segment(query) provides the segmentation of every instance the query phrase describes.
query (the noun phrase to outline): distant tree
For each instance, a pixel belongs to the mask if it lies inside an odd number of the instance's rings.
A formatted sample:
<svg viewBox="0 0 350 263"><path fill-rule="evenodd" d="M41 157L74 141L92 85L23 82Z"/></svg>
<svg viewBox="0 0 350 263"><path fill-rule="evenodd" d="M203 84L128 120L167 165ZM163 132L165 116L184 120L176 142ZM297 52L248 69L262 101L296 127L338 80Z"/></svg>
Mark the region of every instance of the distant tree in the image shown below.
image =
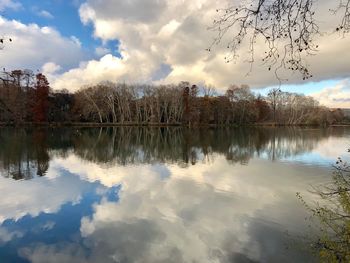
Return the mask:
<svg viewBox="0 0 350 263"><path fill-rule="evenodd" d="M70 93L66 90L60 90L54 92L50 94L49 98L49 102L48 119L51 123L51 121L56 122L60 122L71 121L74 117L74 113L72 112L74 100L74 95Z"/></svg>
<svg viewBox="0 0 350 263"><path fill-rule="evenodd" d="M104 118L103 110L103 106L107 106L105 102L101 99L99 87L97 86L91 86L93 87L84 88L79 91L75 94L75 97L76 105L79 105L81 108L81 112L87 119L94 120L96 115L98 116L98 121L103 124L103 116Z"/></svg>
<svg viewBox="0 0 350 263"><path fill-rule="evenodd" d="M214 124L219 125L226 125L230 123L231 117L232 116L230 113L231 107L229 99L225 96L220 96L212 98L212 101L211 106L213 114Z"/></svg>
<svg viewBox="0 0 350 263"><path fill-rule="evenodd" d="M254 100L254 96L251 91L248 85L243 85L239 86L235 85L231 85L226 92L226 96L228 97L232 104L232 108L233 114L235 119L238 124L242 124L248 121L250 118L254 108L252 104Z"/></svg>
<svg viewBox="0 0 350 263"><path fill-rule="evenodd" d="M188 86L186 85L185 85L183 89L183 103L184 107L183 122L186 124L190 124L190 90ZM187 83L183 83L185 84Z"/></svg>
<svg viewBox="0 0 350 263"><path fill-rule="evenodd" d="M216 94L217 94L215 87L211 85L204 85L206 86L202 86L202 91L205 97L206 96L211 97L215 95Z"/></svg>
<svg viewBox="0 0 350 263"><path fill-rule="evenodd" d="M81 89L73 94L66 91L50 92L49 84L45 76L41 74L34 76L30 71L18 70L9 72L0 73L0 121L17 124L25 121L46 122L44 121L63 122L77 121L79 122L133 124L143 125L148 124L181 124L192 127L200 125L226 125L235 124L243 125L260 121L270 121L272 117L271 113L275 111L274 118L276 123L288 125L302 124L321 125L326 125L343 122L344 116L341 110L331 110L325 107L320 107L313 98L299 94L284 92L276 90L271 92L267 98L260 97L256 98L247 85L236 86L232 84L224 96L211 94L212 88L202 93L198 91L198 87L187 82L182 82L177 85L134 85L106 82Z"/></svg>
<svg viewBox="0 0 350 263"><path fill-rule="evenodd" d="M34 101L32 102L33 120L36 122L42 122L47 121L48 117L48 115L47 117L49 102L48 104L49 88L49 83L46 77L42 74L40 73L36 75L36 83L34 88L33 97Z"/></svg>
<svg viewBox="0 0 350 263"><path fill-rule="evenodd" d="M265 121L269 118L271 110L270 106L269 105L267 101L265 100L260 96L258 96L255 100L255 106L257 110L258 114L257 119L257 121L262 122L260 121Z"/></svg>
<svg viewBox="0 0 350 263"><path fill-rule="evenodd" d="M33 84L34 74L29 70L14 70L9 72L7 71L2 71L0 74L1 87L0 92L0 111L3 111L4 121L12 121L16 123L20 123L24 121L27 116L30 112L26 109L28 105L29 101L28 95L31 88Z"/></svg>
<svg viewBox="0 0 350 263"><path fill-rule="evenodd" d="M272 108L273 116L273 121L276 122L276 117L277 105L279 97L282 91L278 88L272 88L268 93L268 101L269 101Z"/></svg>

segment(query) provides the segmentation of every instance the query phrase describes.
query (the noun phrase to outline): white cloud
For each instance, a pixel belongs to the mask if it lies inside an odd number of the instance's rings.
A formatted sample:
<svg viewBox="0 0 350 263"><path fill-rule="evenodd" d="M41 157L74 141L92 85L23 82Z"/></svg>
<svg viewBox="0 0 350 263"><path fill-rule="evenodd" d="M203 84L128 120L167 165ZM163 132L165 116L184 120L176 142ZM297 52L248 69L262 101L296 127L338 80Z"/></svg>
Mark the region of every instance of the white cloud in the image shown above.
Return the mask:
<svg viewBox="0 0 350 263"><path fill-rule="evenodd" d="M246 63L246 49L241 50L241 55L235 63L225 64L226 48L224 44L217 47L210 53L204 51L211 43L215 33L207 30L215 16L216 8L228 5L228 1L197 0L193 1L160 1L156 0L146 1L137 0L128 2L107 0L88 0L80 6L79 12L81 20L84 24L91 24L94 28L94 37L98 38L105 42L112 40L120 40L120 48L123 58L118 58L111 55L98 60L88 61L64 74L52 85L61 87L64 82L74 84L72 89L76 89L85 84L87 79L92 83L98 82L109 76L111 81L123 81L140 82L152 80L156 71L163 65L168 65L172 70L157 82L178 82L182 80L187 80L198 83L212 84L220 89L225 89L230 83L247 83L254 87L273 85L277 83L275 76L264 67L260 67L258 63L254 66L252 74L246 76L250 66ZM320 52L317 56L309 57L310 67L315 76L313 81L332 78L349 76L348 63L350 56L348 49L350 42L350 37L344 39L338 35L323 35L319 40ZM319 16L322 28L331 29L337 22L328 12L329 0L318 3L322 11ZM291 83L301 81L300 76L296 74L289 77ZM105 57L107 50L97 49L96 53ZM332 20L332 24L322 18L327 16ZM257 55L261 49L258 44L256 48ZM110 67L105 63L108 59Z"/></svg>
<svg viewBox="0 0 350 263"><path fill-rule="evenodd" d="M21 3L17 2L19 1L9 0L0 0L0 12L3 11L8 8L17 10L18 9L22 7Z"/></svg>
<svg viewBox="0 0 350 263"><path fill-rule="evenodd" d="M37 12L37 15L48 19L53 19L54 17L49 11L45 10L41 10Z"/></svg>
<svg viewBox="0 0 350 263"><path fill-rule="evenodd" d="M50 27L41 27L36 24L24 24L15 20L8 20L0 16L0 31L2 34L12 38L13 42L6 43L5 47L0 54L0 68L13 69L17 68L21 69L26 68L34 70L42 68L45 63L50 62L55 63L65 69L73 67L79 63L83 58L83 53L78 43L72 39L63 37L58 31Z"/></svg>
<svg viewBox="0 0 350 263"><path fill-rule="evenodd" d="M60 66L52 62L48 62L46 63L42 66L42 70L43 74L48 75L50 75L58 72L61 68Z"/></svg>
<svg viewBox="0 0 350 263"><path fill-rule="evenodd" d="M80 40L80 39L75 36L71 36L70 38L77 46L81 47L82 45L82 44Z"/></svg>
<svg viewBox="0 0 350 263"><path fill-rule="evenodd" d="M318 92L311 94L310 95L314 97L316 99L323 105L334 108L350 108L350 79L344 79L346 80L339 81L335 86L329 87L326 88Z"/></svg>
<svg viewBox="0 0 350 263"><path fill-rule="evenodd" d="M54 88L58 89L69 88L70 91L74 91L85 85L94 84L105 80L114 81L139 82L149 82L153 72L156 68L157 64L152 64L152 61L148 61L146 53L133 53L133 56L130 56L126 53L122 52L123 59L109 54L104 56L99 60L92 60L81 63L79 68L75 68L68 71L61 75L51 78ZM137 67L135 65L139 63Z"/></svg>
<svg viewBox="0 0 350 263"><path fill-rule="evenodd" d="M0 225L0 245L9 241L10 241L15 238L21 238L23 235L23 233L19 231L10 231L4 227L1 227Z"/></svg>
<svg viewBox="0 0 350 263"><path fill-rule="evenodd" d="M95 53L96 55L101 57L109 53L111 53L111 50L109 48L103 47L98 47L95 49Z"/></svg>

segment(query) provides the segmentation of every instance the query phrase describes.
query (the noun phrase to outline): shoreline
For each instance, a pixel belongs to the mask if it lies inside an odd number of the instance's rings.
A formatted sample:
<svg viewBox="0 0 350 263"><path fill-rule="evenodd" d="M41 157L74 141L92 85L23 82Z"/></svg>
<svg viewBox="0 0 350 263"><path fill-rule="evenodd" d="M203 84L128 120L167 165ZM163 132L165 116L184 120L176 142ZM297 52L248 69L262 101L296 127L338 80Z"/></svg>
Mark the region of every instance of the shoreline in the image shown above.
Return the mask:
<svg viewBox="0 0 350 263"><path fill-rule="evenodd" d="M244 124L240 125L236 124L222 125L211 124L191 125L187 125L180 123L117 123L99 123L77 122L45 122L41 123L27 122L18 124L14 123L0 123L0 127L63 127L157 127L161 128L164 127L174 127L197 128L214 128L237 127L313 127L317 128L336 127L350 127L350 123L336 124L327 125L323 126L322 125L300 124L282 124L266 122L267 123L262 123Z"/></svg>

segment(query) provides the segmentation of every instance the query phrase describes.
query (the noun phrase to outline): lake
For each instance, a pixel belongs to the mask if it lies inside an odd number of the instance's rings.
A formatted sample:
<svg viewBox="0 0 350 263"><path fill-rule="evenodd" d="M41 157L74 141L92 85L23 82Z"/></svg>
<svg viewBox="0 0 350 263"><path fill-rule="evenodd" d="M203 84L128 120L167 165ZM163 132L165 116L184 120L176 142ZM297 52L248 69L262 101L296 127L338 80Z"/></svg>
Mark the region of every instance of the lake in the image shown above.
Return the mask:
<svg viewBox="0 0 350 263"><path fill-rule="evenodd" d="M192 130L179 128L58 128L26 129L0 128L0 262L164 262L315 262L305 238L313 230L308 227L308 214L296 195L299 191L307 201L316 200L316 196L309 191L311 187L331 180L332 166L338 156L347 156L346 151L350 145L350 128L338 127L321 129L313 128L280 128L202 129Z"/></svg>

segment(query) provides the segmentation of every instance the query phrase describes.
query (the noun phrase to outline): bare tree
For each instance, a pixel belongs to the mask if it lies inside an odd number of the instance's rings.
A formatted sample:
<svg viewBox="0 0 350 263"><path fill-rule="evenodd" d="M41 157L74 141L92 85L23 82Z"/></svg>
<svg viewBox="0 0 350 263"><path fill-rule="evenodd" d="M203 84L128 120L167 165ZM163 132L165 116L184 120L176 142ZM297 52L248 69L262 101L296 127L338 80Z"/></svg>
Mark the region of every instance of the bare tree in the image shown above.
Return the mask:
<svg viewBox="0 0 350 263"><path fill-rule="evenodd" d="M217 92L214 86L210 85L203 85L202 88L202 92L204 96L212 97L213 96L217 94Z"/></svg>
<svg viewBox="0 0 350 263"><path fill-rule="evenodd" d="M279 96L280 95L282 91L278 88L274 88L270 90L268 94L268 99L272 108L273 114L273 121L276 122L276 116L277 104Z"/></svg>
<svg viewBox="0 0 350 263"><path fill-rule="evenodd" d="M281 68L299 72L304 80L313 77L307 66L306 56L315 54L318 49L318 45L315 41L316 37L321 33L317 22L315 16L317 0L251 0L241 4L222 9L217 9L218 17L213 23L210 29L218 33L217 34L209 50L214 46L224 41L230 54L225 58L227 63L237 58L239 48L244 44L248 44L250 57L249 62L251 66L250 71L256 57L255 48L258 41L264 41L266 45L262 62L267 66L269 70L274 70L277 78L281 81L278 72ZM342 13L342 18L335 30L347 34L350 30L350 0L339 0L340 2L331 13L336 14Z"/></svg>
<svg viewBox="0 0 350 263"><path fill-rule="evenodd" d="M297 196L311 214L310 219L310 226L316 228L320 234L315 236L311 242L311 247L319 256L319 262L350 262L350 238L349 240L350 233L350 164L341 158L338 158L334 167L333 178L331 182L323 184L319 186L314 186L311 192L319 196L321 200L315 204L307 202L299 192Z"/></svg>
<svg viewBox="0 0 350 263"><path fill-rule="evenodd" d="M103 111L101 105L105 102L101 102L100 99L100 95L98 89L98 87L89 87L91 88L87 88L83 89L80 91L82 95L87 102L88 103L84 103L84 108L86 108L86 109L88 114L97 113L99 121L101 124L103 121ZM89 110L87 110L88 107Z"/></svg>
<svg viewBox="0 0 350 263"><path fill-rule="evenodd" d="M241 85L240 87L235 85L231 85L226 92L226 95L231 103L232 111L232 113L234 117L238 117L238 123L241 124L246 121L247 117L248 114L249 116L249 106L253 101L255 99L248 85Z"/></svg>

